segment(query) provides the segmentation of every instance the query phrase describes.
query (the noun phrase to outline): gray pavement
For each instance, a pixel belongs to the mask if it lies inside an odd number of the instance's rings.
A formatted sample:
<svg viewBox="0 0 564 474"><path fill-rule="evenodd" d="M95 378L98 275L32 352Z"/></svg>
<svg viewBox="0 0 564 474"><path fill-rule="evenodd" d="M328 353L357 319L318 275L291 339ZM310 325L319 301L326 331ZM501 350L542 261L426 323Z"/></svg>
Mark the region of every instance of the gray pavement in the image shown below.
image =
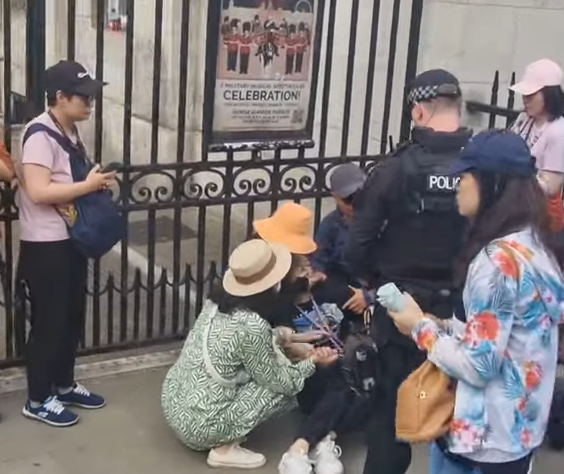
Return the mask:
<svg viewBox="0 0 564 474"><path fill-rule="evenodd" d="M19 414L24 394L18 393L0 397L0 406L5 419L0 425L0 474L155 474L202 474L213 472L205 466L205 455L191 452L178 442L164 423L160 411L159 399L160 387L165 371L155 370L102 379L89 383L89 387L106 395L108 399L108 406L100 412L84 413L78 426L66 429L53 429L25 419ZM296 417L291 416L266 424L250 436L248 446L267 455L269 462L265 468L253 472L257 474L275 474L278 460L290 442L296 425ZM345 440L342 444L348 474L361 474L364 455L361 436L355 436ZM564 454L541 451L533 473L558 474L563 473ZM415 447L414 461L409 474L423 474L427 472L426 465L425 446ZM233 470L225 470L220 472L240 472Z"/></svg>

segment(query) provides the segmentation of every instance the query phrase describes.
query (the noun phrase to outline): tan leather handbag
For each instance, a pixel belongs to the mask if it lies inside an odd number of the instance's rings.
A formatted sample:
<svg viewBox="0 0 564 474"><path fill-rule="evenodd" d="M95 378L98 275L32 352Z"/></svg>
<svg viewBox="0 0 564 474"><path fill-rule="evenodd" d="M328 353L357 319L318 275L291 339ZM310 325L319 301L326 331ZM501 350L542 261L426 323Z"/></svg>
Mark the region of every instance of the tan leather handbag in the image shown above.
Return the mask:
<svg viewBox="0 0 564 474"><path fill-rule="evenodd" d="M453 381L431 362L427 360L421 366L408 376L399 388L396 409L396 438L412 443L433 441L447 433L454 411L455 397Z"/></svg>

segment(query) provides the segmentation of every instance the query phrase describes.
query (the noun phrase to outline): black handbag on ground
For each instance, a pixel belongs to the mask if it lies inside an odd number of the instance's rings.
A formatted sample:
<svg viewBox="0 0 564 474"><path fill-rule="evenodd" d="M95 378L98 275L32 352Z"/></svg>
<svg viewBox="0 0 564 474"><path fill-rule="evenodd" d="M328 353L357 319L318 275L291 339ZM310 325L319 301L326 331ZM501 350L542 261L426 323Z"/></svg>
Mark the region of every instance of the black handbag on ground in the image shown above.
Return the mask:
<svg viewBox="0 0 564 474"><path fill-rule="evenodd" d="M349 386L354 393L363 399L367 399L376 393L381 385L381 374L378 349L377 345L371 335L370 326L371 313L367 310L364 315L362 322L351 322L348 334L344 341L344 349L342 357L342 365L345 378Z"/></svg>

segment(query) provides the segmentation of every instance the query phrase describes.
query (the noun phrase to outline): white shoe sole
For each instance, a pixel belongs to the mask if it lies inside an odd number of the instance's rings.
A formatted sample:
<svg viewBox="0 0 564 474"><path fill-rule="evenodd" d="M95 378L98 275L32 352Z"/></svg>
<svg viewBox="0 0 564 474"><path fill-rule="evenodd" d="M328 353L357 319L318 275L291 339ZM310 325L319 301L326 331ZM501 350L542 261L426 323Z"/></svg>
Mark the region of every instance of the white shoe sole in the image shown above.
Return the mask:
<svg viewBox="0 0 564 474"><path fill-rule="evenodd" d="M208 466L215 468L229 468L245 470L257 469L263 467L267 462L266 458L259 462L254 463L238 464L231 462L224 462L216 460L212 460L208 459L207 462Z"/></svg>
<svg viewBox="0 0 564 474"><path fill-rule="evenodd" d="M97 406L87 405L81 405L83 404L65 402L61 401L61 403L65 406L69 406L76 407L89 410L98 410L103 408L107 405L105 401L102 405Z"/></svg>
<svg viewBox="0 0 564 474"><path fill-rule="evenodd" d="M36 415L27 410L25 406L22 410L23 417L30 419L41 422L50 426L55 427L68 427L76 425L80 421L78 416L74 421L66 423L55 423L43 418Z"/></svg>

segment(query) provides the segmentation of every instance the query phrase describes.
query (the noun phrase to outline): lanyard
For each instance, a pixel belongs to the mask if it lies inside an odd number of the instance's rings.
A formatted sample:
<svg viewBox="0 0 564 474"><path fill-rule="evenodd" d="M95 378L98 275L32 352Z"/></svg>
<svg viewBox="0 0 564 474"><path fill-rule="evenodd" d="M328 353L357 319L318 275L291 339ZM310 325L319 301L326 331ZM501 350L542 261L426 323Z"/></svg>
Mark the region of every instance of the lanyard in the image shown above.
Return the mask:
<svg viewBox="0 0 564 474"><path fill-rule="evenodd" d="M52 113L50 109L47 113L57 128L61 133L68 141L72 147L76 149L82 153L84 153L85 149L83 144L78 133L76 126L74 126L74 131L76 136L77 142L75 143L71 139L66 132L58 120L53 113Z"/></svg>
<svg viewBox="0 0 564 474"><path fill-rule="evenodd" d="M521 137L525 139L525 141L531 150L544 132L544 130L538 131L540 132L534 135L529 144L529 142L534 125L535 121L533 118L529 118L523 125L522 127L518 132ZM525 135L524 132L528 125L528 129Z"/></svg>
<svg viewBox="0 0 564 474"><path fill-rule="evenodd" d="M312 298L313 309L317 316L320 321L322 321L323 325L312 319L303 309L296 305L300 315L310 322L316 329L327 333L330 341L334 347L338 350L343 350L343 345L341 342L331 330L329 323L327 319L314 299Z"/></svg>

